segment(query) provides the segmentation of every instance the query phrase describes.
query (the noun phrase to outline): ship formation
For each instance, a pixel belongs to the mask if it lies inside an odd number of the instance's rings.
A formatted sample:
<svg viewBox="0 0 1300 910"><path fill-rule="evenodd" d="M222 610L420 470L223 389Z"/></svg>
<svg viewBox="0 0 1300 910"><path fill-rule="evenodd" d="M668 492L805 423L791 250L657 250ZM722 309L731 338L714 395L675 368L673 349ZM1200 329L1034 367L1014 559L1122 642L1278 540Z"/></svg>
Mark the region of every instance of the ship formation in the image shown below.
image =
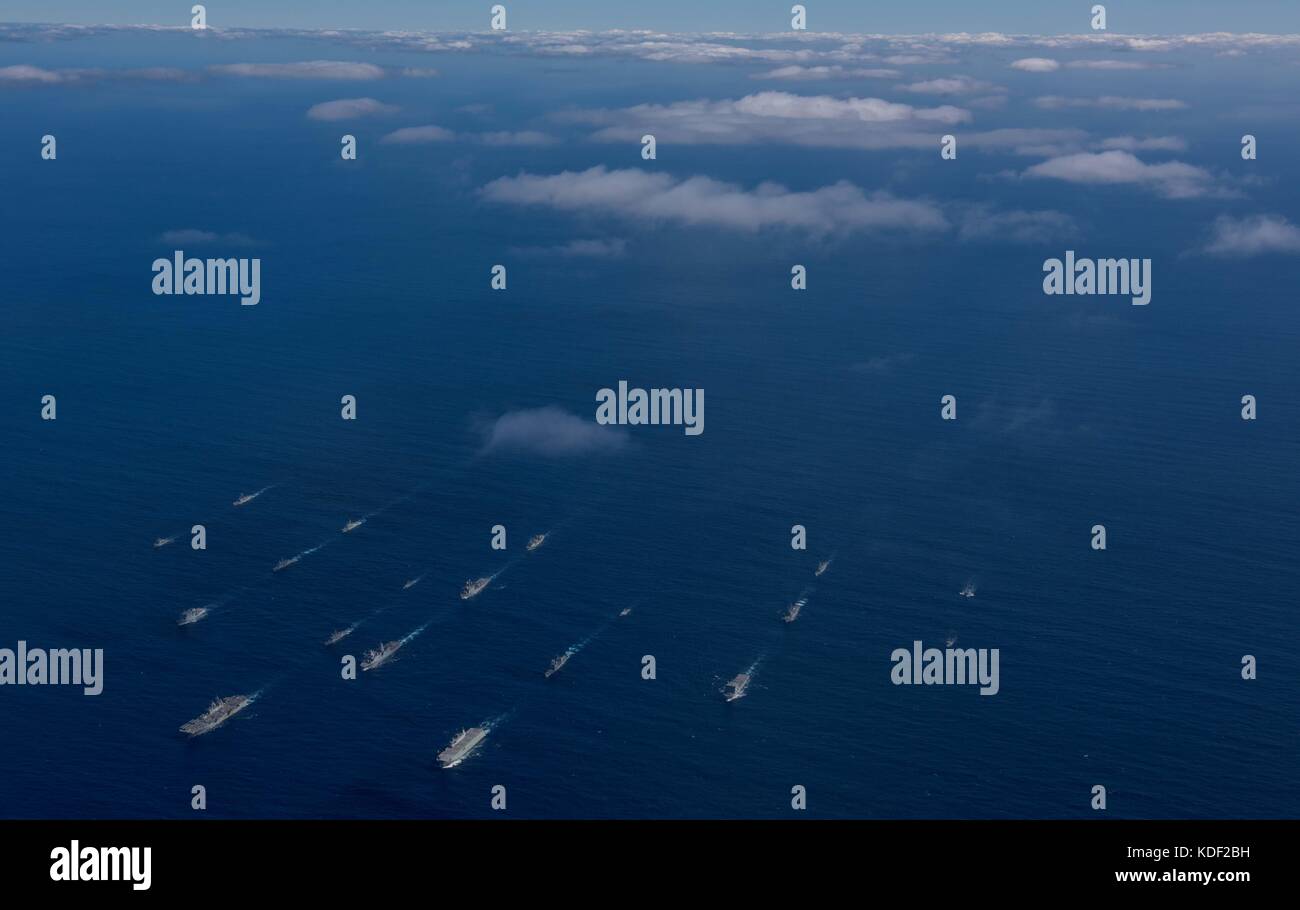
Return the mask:
<svg viewBox="0 0 1300 910"><path fill-rule="evenodd" d="M456 735L448 746L438 754L438 759L444 769L452 768L462 763L482 742L489 732L485 727L473 727L462 731Z"/></svg>
<svg viewBox="0 0 1300 910"><path fill-rule="evenodd" d="M378 668L390 660L401 647L404 642L397 640L382 643L376 648L366 652L361 663L361 670L366 671Z"/></svg>
<svg viewBox="0 0 1300 910"><path fill-rule="evenodd" d="M205 713L181 726L179 730L193 737L207 733L220 727L236 714L252 703L252 697L240 695L215 699Z"/></svg>

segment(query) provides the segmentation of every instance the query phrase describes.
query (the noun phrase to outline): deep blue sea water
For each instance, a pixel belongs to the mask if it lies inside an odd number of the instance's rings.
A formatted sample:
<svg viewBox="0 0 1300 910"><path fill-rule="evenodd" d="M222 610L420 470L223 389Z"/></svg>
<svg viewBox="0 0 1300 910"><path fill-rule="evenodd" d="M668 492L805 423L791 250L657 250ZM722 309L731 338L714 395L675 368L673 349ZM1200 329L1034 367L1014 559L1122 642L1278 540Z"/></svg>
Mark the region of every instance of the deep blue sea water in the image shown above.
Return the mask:
<svg viewBox="0 0 1300 910"><path fill-rule="evenodd" d="M210 817L488 817L490 787L505 784L512 817L788 817L791 786L807 786L810 817L1088 817L1091 786L1105 784L1112 817L1269 817L1299 813L1295 596L1300 589L1300 379L1296 257L1224 262L1187 254L1223 204L988 177L1017 163L971 152L950 168L928 153L667 145L657 168L810 189L839 179L919 197L1065 210L1083 225L1070 248L1155 260L1153 304L1042 295L1040 265L1067 245L688 229L493 205L477 191L500 175L642 165L636 149L583 142L581 129L545 148L379 147L391 126L435 122L457 130L534 128L548 111L752 92L743 72L646 63L370 54L385 65L436 65L440 78L362 87L263 81L2 91L0 414L5 439L0 524L0 646L103 647L106 690L94 699L62 687L0 688L0 817L190 817L190 787L206 786ZM590 420L596 390L618 382L706 390L706 432L636 427L623 451L560 458L483 451L481 425L505 412L553 405ZM150 294L150 262L171 252L158 235L183 228L246 233L263 262L262 304ZM220 47L171 36L104 37L65 44L3 47L0 62L98 66L358 57L287 38ZM890 651L945 639L1001 650L1001 690L890 685ZM1188 137L1188 160L1215 169L1235 166L1233 91L1201 75L1199 110L1171 114L1158 129ZM361 159L338 160L338 126L303 119L313 102L377 93L413 112L396 123L357 125ZM1256 198L1296 220L1296 124L1275 120ZM219 732L190 741L176 730L216 696L256 691L260 700ZM386 668L343 681L338 658L429 624ZM543 258L518 252L598 235L627 239L622 259ZM449 772L434 757L458 729L491 719L496 723L481 753ZM748 697L726 705L718 687L759 660ZM467 604L456 596L465 579L506 568L495 585ZM541 677L552 656L596 634L553 680ZM179 611L220 601L205 622L178 629ZM366 618L345 645L323 648L328 632ZM282 574L272 564L324 541L328 545ZM786 604L813 589L797 624L779 622ZM36 156L42 133L58 133L58 162ZM489 290L489 268L509 262L509 290ZM792 262L809 266L809 290L789 290ZM959 420L939 420L941 395L958 396ZM58 396L58 421L39 420L41 395ZM339 534L343 521L387 507L353 534ZM359 420L339 419L341 395L358 396ZM207 551L185 545L192 524L207 526ZM1259 421L1238 418L1245 393L1259 398ZM509 550L490 549L490 527L508 527ZM789 547L794 523L808 527L808 552ZM1241 655L1258 657L1259 679L1240 679ZM1094 523L1107 525L1108 551L1089 548ZM525 556L527 536L551 528L546 546ZM655 655L658 679L640 679L642 655ZM233 498L275 485L239 510Z"/></svg>

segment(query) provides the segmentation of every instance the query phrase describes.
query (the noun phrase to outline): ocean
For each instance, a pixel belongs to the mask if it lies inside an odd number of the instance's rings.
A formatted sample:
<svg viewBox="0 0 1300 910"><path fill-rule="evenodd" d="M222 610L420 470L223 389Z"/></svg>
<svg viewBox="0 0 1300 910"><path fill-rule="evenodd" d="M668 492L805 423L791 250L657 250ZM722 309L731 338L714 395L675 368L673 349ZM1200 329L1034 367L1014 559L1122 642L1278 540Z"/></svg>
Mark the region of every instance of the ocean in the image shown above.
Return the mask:
<svg viewBox="0 0 1300 910"><path fill-rule="evenodd" d="M657 161L642 161L638 145L584 142L585 128L545 120L552 109L617 107L756 90L745 72L647 62L342 50L295 38L243 39L235 45L132 33L0 48L0 64L200 66L246 60L362 59L439 69L439 77L384 84L382 98L406 112L392 121L346 125L303 118L310 104L381 90L284 79L1 89L0 159L6 223L0 409L7 467L0 482L0 646L103 648L104 694L57 686L0 687L0 817L191 818L192 787L206 787L206 818L489 818L492 787L506 786L509 818L1085 818L1100 784L1112 817L1293 817L1299 812L1295 593L1300 587L1297 258L1223 260L1190 252L1223 203L1001 178L1011 156L964 150L955 167L918 151L660 143ZM812 189L839 180L964 207L996 202L1061 210L1079 222L1074 234L1014 244L867 232L838 236L709 228L497 203L481 191L492 179L604 166ZM595 392L618 382L705 391L705 432L653 425L609 431L610 446L562 454L485 443L501 414L555 407L594 427ZM162 235L189 228L225 236L184 247L188 254L261 257L262 302L151 294L151 261L182 247ZM1153 259L1153 301L1043 295L1041 262L1065 252ZM891 684L891 651L954 645L1000 649L1001 690ZM1202 107L1161 123L1189 139L1187 159L1214 172L1239 165L1230 93L1201 70L1151 76L1204 87ZM553 145L382 144L388 129L430 121L458 132L546 127L562 138ZM1266 187L1246 187L1272 211L1296 214L1295 121L1271 123ZM255 704L215 732L191 740L177 730L217 696L257 693ZM344 680L341 658L420 630L387 666ZM487 723L491 734L464 765L443 771L435 757L459 729ZM607 257L547 253L583 237L619 240ZM722 684L753 666L746 697L725 703ZM465 579L498 573L479 597L459 599ZM1081 112L1080 127L1106 135L1108 112ZM339 159L340 133L358 136L358 161ZM181 610L212 604L203 622L177 627ZM58 135L58 161L40 160L38 138ZM581 643L561 673L542 677L552 658ZM808 267L807 291L790 289L791 265ZM1241 420L1242 395L1257 396L1259 420ZM495 263L509 266L507 290L488 286ZM57 421L39 419L44 394L57 396ZM940 419L941 396L956 396L958 420ZM327 649L325 636L359 621L352 636ZM357 420L340 419L342 396L356 396ZM1258 679L1241 679L1243 654L1257 658ZM780 619L800 595L808 599L796 623ZM195 524L206 527L207 549L187 546ZM806 787L807 811L791 812L794 786ZM491 549L492 526L507 528L507 550ZM807 528L807 550L791 549L792 526ZM1107 527L1107 550L1091 548L1093 525ZM319 545L285 572L273 565Z"/></svg>

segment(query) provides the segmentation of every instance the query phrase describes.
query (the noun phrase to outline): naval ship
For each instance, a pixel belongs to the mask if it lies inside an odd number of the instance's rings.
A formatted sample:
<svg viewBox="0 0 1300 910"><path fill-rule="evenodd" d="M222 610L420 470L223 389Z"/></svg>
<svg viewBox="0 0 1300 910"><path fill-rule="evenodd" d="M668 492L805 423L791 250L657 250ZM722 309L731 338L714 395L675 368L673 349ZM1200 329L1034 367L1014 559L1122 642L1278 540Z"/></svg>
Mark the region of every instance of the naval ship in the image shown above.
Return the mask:
<svg viewBox="0 0 1300 910"><path fill-rule="evenodd" d="M802 608L807 604L807 597L801 597L790 605L783 618L784 622L791 623L797 619Z"/></svg>
<svg viewBox="0 0 1300 910"><path fill-rule="evenodd" d="M350 520L343 526L341 530L343 533L347 533L364 524L365 519L359 520Z"/></svg>
<svg viewBox="0 0 1300 910"><path fill-rule="evenodd" d="M448 746L438 754L438 759L444 769L453 768L465 760L471 753L486 737L488 733L487 729L480 727L472 727L457 734Z"/></svg>
<svg viewBox="0 0 1300 910"><path fill-rule="evenodd" d="M739 673L724 686L723 692L726 701L730 702L743 697L751 678L751 673Z"/></svg>
<svg viewBox="0 0 1300 910"><path fill-rule="evenodd" d="M180 730L192 736L197 736L211 731L219 727L236 714L252 703L252 698L242 695L237 695L214 700L205 713L181 726Z"/></svg>
<svg viewBox="0 0 1300 910"><path fill-rule="evenodd" d="M967 583L959 594L961 596L970 598L975 596L975 588L973 584Z"/></svg>
<svg viewBox="0 0 1300 910"><path fill-rule="evenodd" d="M461 592L460 596L462 600L467 600L472 598L486 588L491 581L491 577L482 577L475 580L467 581Z"/></svg>
<svg viewBox="0 0 1300 910"><path fill-rule="evenodd" d="M573 652L567 651L561 655L554 658L547 670L543 673L545 678L549 678L560 670L567 663Z"/></svg>
<svg viewBox="0 0 1300 910"><path fill-rule="evenodd" d="M232 504L237 507L241 506L253 500L257 494L249 494L243 493Z"/></svg>
<svg viewBox="0 0 1300 910"><path fill-rule="evenodd" d="M545 542L547 535L545 534L539 534L531 537L526 546L526 550L530 553L540 547Z"/></svg>
<svg viewBox="0 0 1300 910"><path fill-rule="evenodd" d="M829 567L832 561L828 559L820 562L816 568L815 573L815 577L820 577Z"/></svg>
<svg viewBox="0 0 1300 910"><path fill-rule="evenodd" d="M174 535L173 537L161 538L157 538L153 544L154 549L171 544L175 539Z"/></svg>
<svg viewBox="0 0 1300 910"><path fill-rule="evenodd" d="M397 640L383 643L377 648L370 650L364 655L361 665L363 671L374 669L386 663L398 650L402 646L402 642Z"/></svg>
<svg viewBox="0 0 1300 910"><path fill-rule="evenodd" d="M178 620L178 625L183 626L196 623L206 617L210 611L210 607L206 606L202 607L188 609L183 612Z"/></svg>
<svg viewBox="0 0 1300 910"><path fill-rule="evenodd" d="M352 628L333 631L324 643L325 646L329 646L334 644L351 634L353 630Z"/></svg>
<svg viewBox="0 0 1300 910"><path fill-rule="evenodd" d="M295 556L296 557L281 559L273 568L273 572L279 572L293 565L297 562L299 557Z"/></svg>

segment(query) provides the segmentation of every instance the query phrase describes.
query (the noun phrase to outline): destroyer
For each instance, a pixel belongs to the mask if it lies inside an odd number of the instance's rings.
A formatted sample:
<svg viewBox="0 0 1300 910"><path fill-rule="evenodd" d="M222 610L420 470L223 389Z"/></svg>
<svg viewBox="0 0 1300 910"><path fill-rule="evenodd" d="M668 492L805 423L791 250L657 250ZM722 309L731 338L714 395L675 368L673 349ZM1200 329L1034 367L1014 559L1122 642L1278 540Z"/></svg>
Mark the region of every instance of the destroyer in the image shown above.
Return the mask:
<svg viewBox="0 0 1300 910"><path fill-rule="evenodd" d="M751 673L739 673L723 687L724 701L731 702L744 696L751 679Z"/></svg>
<svg viewBox="0 0 1300 910"><path fill-rule="evenodd" d="M789 606L783 618L784 622L789 623L793 623L798 617L802 608L807 604L807 597L801 597Z"/></svg>
<svg viewBox="0 0 1300 910"><path fill-rule="evenodd" d="M549 678L563 668L572 655L573 651L567 651L561 655L554 658L547 670L543 673L545 678Z"/></svg>
<svg viewBox="0 0 1300 910"><path fill-rule="evenodd" d="M528 542L525 549L530 553L540 547L546 541L547 534L539 534L532 537Z"/></svg>
<svg viewBox="0 0 1300 910"><path fill-rule="evenodd" d="M377 668L389 661L402 645L401 641L394 641L383 643L378 647L367 652L363 657L361 668L364 672Z"/></svg>
<svg viewBox="0 0 1300 910"><path fill-rule="evenodd" d="M959 596L970 598L974 597L976 592L973 583L967 583L959 593Z"/></svg>
<svg viewBox="0 0 1300 910"><path fill-rule="evenodd" d="M262 489L252 494L243 493L232 503L236 507L242 506L255 499L263 493L266 489Z"/></svg>
<svg viewBox="0 0 1300 910"><path fill-rule="evenodd" d="M358 520L349 520L341 529L342 533L348 533L365 523L365 518Z"/></svg>
<svg viewBox="0 0 1300 910"><path fill-rule="evenodd" d="M280 560L273 568L273 572L279 572L297 563L299 558L298 556L293 557Z"/></svg>
<svg viewBox="0 0 1300 910"><path fill-rule="evenodd" d="M210 606L203 606L203 607L187 609L180 616L178 620L178 625L183 626L196 623L206 617L210 611Z"/></svg>
<svg viewBox="0 0 1300 910"><path fill-rule="evenodd" d="M354 628L348 628L346 629L333 631L323 644L326 646L331 646L351 634Z"/></svg>
<svg viewBox="0 0 1300 910"><path fill-rule="evenodd" d="M831 564L831 560L828 559L820 562L815 570L815 577L820 577L828 569Z"/></svg>
<svg viewBox="0 0 1300 910"><path fill-rule="evenodd" d="M192 736L198 736L212 731L221 726L236 714L252 703L252 698L242 695L237 695L214 700L205 713L181 726L180 731Z"/></svg>
<svg viewBox="0 0 1300 910"><path fill-rule="evenodd" d="M484 590L491 581L491 577L482 577L478 579L467 581L461 592L460 596L462 600L467 600L473 598Z"/></svg>
<svg viewBox="0 0 1300 910"><path fill-rule="evenodd" d="M417 584L421 581L423 576L422 576L409 580L403 585L403 590L409 589Z"/></svg>
<svg viewBox="0 0 1300 910"><path fill-rule="evenodd" d="M158 538L154 541L153 546L155 549L163 547L173 543L176 538L174 537Z"/></svg>
<svg viewBox="0 0 1300 910"><path fill-rule="evenodd" d="M448 746L438 754L438 759L444 769L452 768L463 762L486 737L488 733L487 729L480 727L472 727L457 734Z"/></svg>

